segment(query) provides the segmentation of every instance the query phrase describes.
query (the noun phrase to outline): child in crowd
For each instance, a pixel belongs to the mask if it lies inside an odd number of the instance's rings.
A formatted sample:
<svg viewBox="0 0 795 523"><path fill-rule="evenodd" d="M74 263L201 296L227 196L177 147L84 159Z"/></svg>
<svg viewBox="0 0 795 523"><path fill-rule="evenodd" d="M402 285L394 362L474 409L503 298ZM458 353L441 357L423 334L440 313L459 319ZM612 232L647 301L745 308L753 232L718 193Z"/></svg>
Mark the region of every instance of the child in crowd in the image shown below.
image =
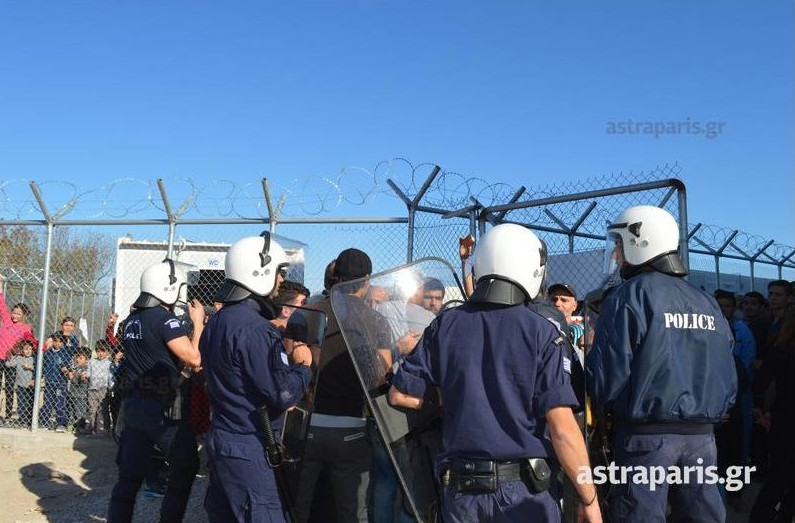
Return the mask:
<svg viewBox="0 0 795 523"><path fill-rule="evenodd" d="M56 332L50 338L51 348L45 352L43 360L43 373L46 383L43 406L39 413L39 425L43 427L49 427L51 415L55 411L56 423L55 432L66 432L67 418L66 400L68 391L70 358L64 348L66 341L65 335Z"/></svg>
<svg viewBox="0 0 795 523"><path fill-rule="evenodd" d="M27 336L15 344L9 363L15 370L15 374L19 422L21 427L30 427L32 420L33 405L35 385L35 360L34 351L37 341L31 336Z"/></svg>
<svg viewBox="0 0 795 523"><path fill-rule="evenodd" d="M74 428L76 432L81 432L86 428L87 402L90 376L88 363L90 358L91 352L88 347L80 347L73 357L73 361L68 373L69 381L68 402L69 422Z"/></svg>
<svg viewBox="0 0 795 523"><path fill-rule="evenodd" d="M109 415L110 389L113 383L113 376L111 372L112 363L109 357L110 345L104 338L96 341L95 348L96 358L90 360L88 364L89 368L88 399L88 410L86 432L90 433L103 434L110 424Z"/></svg>

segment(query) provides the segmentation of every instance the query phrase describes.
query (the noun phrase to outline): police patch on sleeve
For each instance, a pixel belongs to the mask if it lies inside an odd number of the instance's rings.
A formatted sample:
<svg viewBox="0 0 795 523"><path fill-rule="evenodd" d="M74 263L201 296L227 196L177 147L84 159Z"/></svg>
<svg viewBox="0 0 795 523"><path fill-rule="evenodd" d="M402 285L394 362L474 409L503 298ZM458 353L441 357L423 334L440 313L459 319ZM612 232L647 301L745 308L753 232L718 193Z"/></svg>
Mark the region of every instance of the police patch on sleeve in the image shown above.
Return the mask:
<svg viewBox="0 0 795 523"><path fill-rule="evenodd" d="M563 368L564 372L570 375L571 373L571 359L567 356L566 351L568 344L565 338L558 336L553 342L558 350L563 351L562 359L563 363Z"/></svg>
<svg viewBox="0 0 795 523"><path fill-rule="evenodd" d="M179 320L180 319L174 318L167 320L166 324L165 324L168 328L173 329L177 329L181 327L181 324Z"/></svg>

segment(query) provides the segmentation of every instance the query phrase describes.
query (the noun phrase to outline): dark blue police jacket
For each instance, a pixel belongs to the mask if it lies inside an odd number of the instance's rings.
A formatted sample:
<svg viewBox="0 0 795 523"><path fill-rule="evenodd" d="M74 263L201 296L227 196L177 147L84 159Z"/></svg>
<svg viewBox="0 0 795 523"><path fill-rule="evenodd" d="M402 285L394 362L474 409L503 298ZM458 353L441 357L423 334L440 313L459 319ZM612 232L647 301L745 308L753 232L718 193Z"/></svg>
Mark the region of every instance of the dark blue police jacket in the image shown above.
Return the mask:
<svg viewBox="0 0 795 523"><path fill-rule="evenodd" d="M426 330L416 350L403 360L391 384L403 393L422 398L429 386L437 386L441 389L443 434L442 450L437 457L437 466L441 466L452 457L464 457L505 460L527 457L549 457L550 449L537 432L537 424L552 407L577 405L568 374L564 369L563 337L550 321L523 305L507 306L468 303L459 307L443 311Z"/></svg>
<svg viewBox="0 0 795 523"><path fill-rule="evenodd" d="M260 312L260 305L252 299L245 299L239 302L226 305L212 317L203 331L200 341L202 364L206 377L212 414L212 429L239 434L261 434L257 408L263 405L268 405L271 419L276 419L287 408L296 404L303 397L311 377L310 368L303 365L289 364L283 349L281 334Z"/></svg>
<svg viewBox="0 0 795 523"><path fill-rule="evenodd" d="M605 300L595 329L595 340L586 358L587 382L595 404L611 406L617 425L641 432L664 433L695 433L711 431L711 423L718 422L734 403L737 387L737 381L732 352L733 339L730 328L713 297L707 293L695 288L682 279L655 272L645 272L631 278L616 288Z"/></svg>

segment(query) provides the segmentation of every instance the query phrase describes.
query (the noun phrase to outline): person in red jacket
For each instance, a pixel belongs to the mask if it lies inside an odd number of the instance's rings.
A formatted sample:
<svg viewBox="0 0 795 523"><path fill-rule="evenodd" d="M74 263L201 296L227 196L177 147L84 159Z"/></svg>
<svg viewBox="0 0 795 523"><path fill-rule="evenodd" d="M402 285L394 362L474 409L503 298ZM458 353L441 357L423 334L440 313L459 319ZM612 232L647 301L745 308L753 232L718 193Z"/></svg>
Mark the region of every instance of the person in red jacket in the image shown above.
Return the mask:
<svg viewBox="0 0 795 523"><path fill-rule="evenodd" d="M17 342L26 337L32 337L32 328L24 320L30 311L28 306L23 303L17 303L9 310L6 303L3 288L4 279L0 275L0 383L4 380L5 402L5 417L0 417L0 423L4 423L6 418L10 416L13 410L15 389L15 369L8 364L12 353L12 349Z"/></svg>

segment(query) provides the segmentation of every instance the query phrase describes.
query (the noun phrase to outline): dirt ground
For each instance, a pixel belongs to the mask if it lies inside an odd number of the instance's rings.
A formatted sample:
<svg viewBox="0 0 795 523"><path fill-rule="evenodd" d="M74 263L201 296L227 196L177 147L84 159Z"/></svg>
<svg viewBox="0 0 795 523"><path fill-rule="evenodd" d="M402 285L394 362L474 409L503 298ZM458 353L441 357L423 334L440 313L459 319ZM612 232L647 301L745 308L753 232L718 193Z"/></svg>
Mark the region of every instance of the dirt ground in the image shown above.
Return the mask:
<svg viewBox="0 0 795 523"><path fill-rule="evenodd" d="M115 461L116 445L112 439L104 437L76 437L71 434L59 434L46 430L30 431L19 429L0 428L0 523L70 523L105 522L110 493L117 476ZM207 484L206 469L204 465L194 484L191 499L184 521L191 523L207 523L202 503ZM158 520L160 500L138 497L134 523L150 523ZM741 514L730 509L727 515L727 523L744 523L748 521L747 508ZM751 484L743 496L745 503L751 504L760 485Z"/></svg>
<svg viewBox="0 0 795 523"><path fill-rule="evenodd" d="M30 431L19 429L0 428L0 523L69 523L104 522L111 491L117 476L115 460L116 446L112 439L104 437L75 436L71 434L59 434L46 430ZM184 522L203 523L207 521L202 502L207 483L206 475L202 472L196 479L187 513ZM136 506L134 522L149 523L158 520L160 498L149 499L139 496Z"/></svg>

